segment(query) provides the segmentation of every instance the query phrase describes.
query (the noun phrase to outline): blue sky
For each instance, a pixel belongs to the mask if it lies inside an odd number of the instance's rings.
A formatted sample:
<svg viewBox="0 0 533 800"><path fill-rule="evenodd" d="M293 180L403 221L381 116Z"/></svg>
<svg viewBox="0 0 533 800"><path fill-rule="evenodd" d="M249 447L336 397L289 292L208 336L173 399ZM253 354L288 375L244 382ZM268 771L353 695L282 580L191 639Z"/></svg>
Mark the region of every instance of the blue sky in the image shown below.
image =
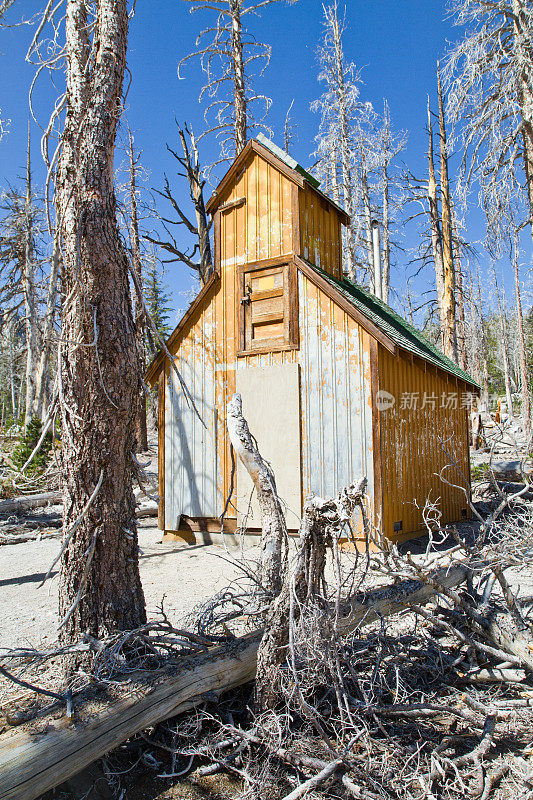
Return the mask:
<svg viewBox="0 0 533 800"><path fill-rule="evenodd" d="M435 63L458 33L445 19L445 3L435 0L383 0L379 3L347 0L348 29L344 38L345 55L363 69L362 96L380 109L384 98L388 99L393 127L409 131L408 145L402 156L413 172L422 176L426 170L426 93L435 94ZM185 0L137 0L135 16L130 27L129 62L132 79L126 102L126 114L138 147L144 150L143 163L149 174L146 187L161 187L165 171L180 198L186 188L177 176L174 159L166 152L165 143L176 144L174 119L190 122L198 133L204 128L203 111L197 100L204 76L197 61L191 61L182 72L184 79L177 79L178 60L192 50L198 33L213 17L208 12L191 14ZM260 18L254 18L251 27L256 37L272 45L271 63L256 88L273 99L268 121L274 131L276 141L280 144L286 111L294 98L291 118L298 126L292 154L305 166L310 164L318 122L309 105L320 94L316 50L322 34L322 3L318 0L299 0L294 6L281 2L264 9ZM0 187L24 174L28 88L35 69L24 62L25 50L33 32L29 26L0 30L0 107L11 120L10 132L0 145ZM166 276L176 308L186 304L182 292L191 286L191 275L184 266L170 264ZM43 125L56 96L48 78L43 77L36 89L36 112ZM27 18L42 5L34 0L17 0L7 21L14 21L21 11ZM401 291L405 278L402 256L391 282ZM33 125L33 159L39 176L39 130ZM203 160L208 162L217 155L216 143L206 144ZM475 239L482 234L475 212L471 237ZM117 164L123 159L118 152Z"/></svg>

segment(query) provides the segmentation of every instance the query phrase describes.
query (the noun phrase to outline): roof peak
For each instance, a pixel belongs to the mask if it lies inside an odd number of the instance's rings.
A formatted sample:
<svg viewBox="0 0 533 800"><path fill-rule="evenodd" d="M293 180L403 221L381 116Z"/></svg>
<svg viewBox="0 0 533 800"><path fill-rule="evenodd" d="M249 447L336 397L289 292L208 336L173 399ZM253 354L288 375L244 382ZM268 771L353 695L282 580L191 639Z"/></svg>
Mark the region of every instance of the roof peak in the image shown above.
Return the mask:
<svg viewBox="0 0 533 800"><path fill-rule="evenodd" d="M274 155L282 161L290 168L299 173L310 183L316 188L320 187L320 182L313 176L301 165L286 151L281 148L268 138L260 131L255 138L258 142L268 149Z"/></svg>

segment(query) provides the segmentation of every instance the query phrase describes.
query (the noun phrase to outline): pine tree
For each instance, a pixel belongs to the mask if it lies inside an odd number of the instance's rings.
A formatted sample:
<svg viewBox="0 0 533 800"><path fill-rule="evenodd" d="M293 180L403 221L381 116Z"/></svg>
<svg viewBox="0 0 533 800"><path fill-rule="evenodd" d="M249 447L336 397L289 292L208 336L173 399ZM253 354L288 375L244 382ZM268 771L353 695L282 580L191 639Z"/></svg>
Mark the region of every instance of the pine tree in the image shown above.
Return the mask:
<svg viewBox="0 0 533 800"><path fill-rule="evenodd" d="M170 296L159 272L156 259L153 256L150 260L145 279L145 288L144 293L146 306L159 333L165 338L169 335L170 331L169 323L171 308L169 304L170 300ZM152 355L159 349L159 343L148 340L147 347Z"/></svg>
<svg viewBox="0 0 533 800"><path fill-rule="evenodd" d="M62 242L62 346L60 359L62 394L60 401L62 441L61 470L64 530L71 530L62 551L59 589L60 637L63 644L77 643L85 632L98 639L111 632L136 628L146 621L144 596L140 580L135 505L132 482L134 473L135 411L141 380L128 275L128 260L117 222L113 163L119 111L122 106L130 9L125 0L98 0L92 5L79 0L67 0L65 8L65 63L67 80L64 127L56 180L56 213ZM76 653L64 658L67 675L92 659L89 654Z"/></svg>

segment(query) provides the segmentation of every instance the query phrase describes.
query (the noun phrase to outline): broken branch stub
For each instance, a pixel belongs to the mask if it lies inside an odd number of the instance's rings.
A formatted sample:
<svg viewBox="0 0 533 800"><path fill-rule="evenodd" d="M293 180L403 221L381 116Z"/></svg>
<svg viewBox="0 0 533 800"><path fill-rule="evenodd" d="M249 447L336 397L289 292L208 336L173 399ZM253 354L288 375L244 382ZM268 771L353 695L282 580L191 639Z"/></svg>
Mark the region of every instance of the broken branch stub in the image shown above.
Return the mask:
<svg viewBox="0 0 533 800"><path fill-rule="evenodd" d="M260 631L256 631L225 646L216 647L201 657L187 660L177 672L175 664L157 674L146 672L134 680L130 675L125 695L115 702L104 692L90 695L87 703L75 696L75 722L59 715L57 706L44 711L38 719L0 733L0 767L2 800L33 800L67 780L141 730L203 703L208 693L225 691L252 681L255 675ZM461 565L428 574L429 582L407 580L374 591L359 592L346 602L338 628L343 634L414 606L426 604L438 594L437 586L457 587L466 580L467 570ZM322 769L326 764L317 760L311 768Z"/></svg>
<svg viewBox="0 0 533 800"><path fill-rule="evenodd" d="M261 455L251 434L247 423L242 413L242 400L240 394L234 394L228 404L227 417L227 426L230 439L235 451L250 475L256 490L260 509L262 530L261 539L261 583L267 594L276 597L281 589L287 562L287 549L288 538L285 518L277 492L274 474L269 464Z"/></svg>
<svg viewBox="0 0 533 800"><path fill-rule="evenodd" d="M286 660L290 625L303 611L314 603L318 603L324 615L330 615L335 624L339 623L340 608L338 602L327 612L324 602L326 591L325 571L327 548L333 549L335 544L346 532L356 508L360 508L363 518L363 525L367 525L364 501L367 480L363 478L340 490L336 498L328 500L313 496L306 500L302 516L297 554L291 569L286 572L281 591L271 604L266 615L264 631L258 653L255 696L256 706L260 712L274 708L279 699L281 669Z"/></svg>

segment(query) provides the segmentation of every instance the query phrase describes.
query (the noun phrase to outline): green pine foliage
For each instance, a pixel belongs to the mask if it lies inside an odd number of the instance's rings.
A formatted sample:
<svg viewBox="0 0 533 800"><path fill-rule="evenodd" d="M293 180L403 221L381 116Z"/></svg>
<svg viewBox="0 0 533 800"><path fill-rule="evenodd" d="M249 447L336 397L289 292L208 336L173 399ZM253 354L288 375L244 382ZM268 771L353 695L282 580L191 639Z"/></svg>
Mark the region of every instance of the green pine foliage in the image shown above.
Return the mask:
<svg viewBox="0 0 533 800"><path fill-rule="evenodd" d="M163 338L167 338L170 332L169 320L171 311L171 308L169 304L170 296L158 270L156 260L152 259L146 274L145 283L145 300L147 308L157 329ZM157 350L159 347L159 342L154 342ZM150 346L148 342L148 350L150 350Z"/></svg>
<svg viewBox="0 0 533 800"><path fill-rule="evenodd" d="M28 425L25 431L21 432L18 442L13 451L11 459L14 466L20 470L24 465L36 446L42 433L42 425L41 420L37 418L33 418ZM39 450L26 470L26 475L35 475L41 473L46 467L50 459L53 445L53 437L50 429L46 434Z"/></svg>

